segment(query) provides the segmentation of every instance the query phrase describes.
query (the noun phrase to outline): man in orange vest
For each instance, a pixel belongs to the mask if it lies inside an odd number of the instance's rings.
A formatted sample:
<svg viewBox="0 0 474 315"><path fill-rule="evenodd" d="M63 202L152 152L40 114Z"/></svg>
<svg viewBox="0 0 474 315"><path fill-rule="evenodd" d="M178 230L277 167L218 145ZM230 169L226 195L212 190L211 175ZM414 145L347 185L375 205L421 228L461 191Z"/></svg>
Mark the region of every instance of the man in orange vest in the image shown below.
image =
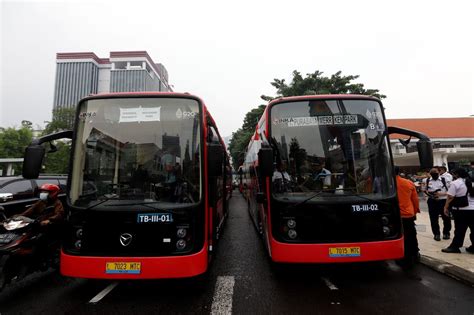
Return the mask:
<svg viewBox="0 0 474 315"><path fill-rule="evenodd" d="M400 177L400 168L395 165L396 182L397 186L398 200L404 232L404 238L405 256L402 262L402 267L410 268L419 260L419 251L417 239L417 234L415 226L416 214L420 212L418 196L415 185L412 181Z"/></svg>

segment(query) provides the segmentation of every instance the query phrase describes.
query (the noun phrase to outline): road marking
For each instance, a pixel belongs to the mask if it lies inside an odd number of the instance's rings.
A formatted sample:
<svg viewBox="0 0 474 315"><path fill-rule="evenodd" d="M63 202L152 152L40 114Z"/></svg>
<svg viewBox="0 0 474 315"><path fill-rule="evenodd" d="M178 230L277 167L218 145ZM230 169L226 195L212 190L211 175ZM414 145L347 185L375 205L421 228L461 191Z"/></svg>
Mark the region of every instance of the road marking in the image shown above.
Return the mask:
<svg viewBox="0 0 474 315"><path fill-rule="evenodd" d="M91 304L96 304L115 288L118 284L118 282L114 282L112 283L100 292L93 298L88 302Z"/></svg>
<svg viewBox="0 0 474 315"><path fill-rule="evenodd" d="M216 283L211 310L211 314L215 315L232 314L232 308L233 292L235 281L234 276L219 276Z"/></svg>
<svg viewBox="0 0 474 315"><path fill-rule="evenodd" d="M338 290L337 286L334 285L329 279L325 277L321 277L321 278L331 291L332 290Z"/></svg>

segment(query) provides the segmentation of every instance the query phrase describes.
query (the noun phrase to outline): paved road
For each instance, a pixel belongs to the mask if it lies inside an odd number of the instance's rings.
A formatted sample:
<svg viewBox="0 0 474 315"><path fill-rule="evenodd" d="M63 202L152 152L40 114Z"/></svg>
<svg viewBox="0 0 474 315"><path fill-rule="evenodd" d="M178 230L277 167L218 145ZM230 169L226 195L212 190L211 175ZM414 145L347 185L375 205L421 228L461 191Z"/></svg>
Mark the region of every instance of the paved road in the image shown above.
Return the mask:
<svg viewBox="0 0 474 315"><path fill-rule="evenodd" d="M474 314L474 289L464 284L419 265L414 273L406 274L391 262L367 264L327 266L286 266L276 269L267 259L263 246L249 218L243 198L236 193L232 199L229 219L209 273L204 279L126 282L119 282L115 288L96 304L88 303L91 299L114 282L64 278L51 271L34 275L9 287L0 294L0 314L75 313L94 314L113 313L118 314L141 313L194 313L205 314L231 311L235 314L266 313L283 314L305 313L318 314L370 314L374 313L393 314Z"/></svg>

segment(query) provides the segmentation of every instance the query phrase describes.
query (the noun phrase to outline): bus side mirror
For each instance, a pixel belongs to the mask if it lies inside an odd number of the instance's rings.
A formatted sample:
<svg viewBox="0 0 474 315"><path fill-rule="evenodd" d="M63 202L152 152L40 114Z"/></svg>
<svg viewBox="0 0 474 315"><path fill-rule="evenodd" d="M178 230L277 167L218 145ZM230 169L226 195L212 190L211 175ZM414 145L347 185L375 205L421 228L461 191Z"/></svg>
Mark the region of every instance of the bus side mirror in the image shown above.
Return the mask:
<svg viewBox="0 0 474 315"><path fill-rule="evenodd" d="M272 148L268 147L262 147L258 153L259 169L260 173L263 177L272 176L273 172L273 152Z"/></svg>
<svg viewBox="0 0 474 315"><path fill-rule="evenodd" d="M40 172L44 157L45 153L45 149L42 145L34 144L28 146L25 150L22 172L23 177L27 179L33 179L38 178Z"/></svg>
<svg viewBox="0 0 474 315"><path fill-rule="evenodd" d="M207 144L208 166L208 171L210 176L222 176L223 172L224 153L223 150L222 145L219 143L209 143Z"/></svg>
<svg viewBox="0 0 474 315"><path fill-rule="evenodd" d="M421 140L420 140L416 143L417 147L420 164L420 168L423 169L428 169L432 168L433 164L433 150L431 141Z"/></svg>

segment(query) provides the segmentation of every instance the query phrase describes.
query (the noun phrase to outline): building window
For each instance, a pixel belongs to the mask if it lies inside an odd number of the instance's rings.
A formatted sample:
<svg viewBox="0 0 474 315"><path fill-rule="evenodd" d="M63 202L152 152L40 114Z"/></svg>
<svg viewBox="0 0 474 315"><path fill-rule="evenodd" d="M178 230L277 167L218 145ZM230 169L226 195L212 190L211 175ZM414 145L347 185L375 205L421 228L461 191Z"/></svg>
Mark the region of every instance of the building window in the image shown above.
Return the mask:
<svg viewBox="0 0 474 315"><path fill-rule="evenodd" d="M437 147L440 148L454 148L454 145L452 144L441 144Z"/></svg>
<svg viewBox="0 0 474 315"><path fill-rule="evenodd" d="M143 69L143 63L140 61L131 61L130 64L130 68L128 69Z"/></svg>
<svg viewBox="0 0 474 315"><path fill-rule="evenodd" d="M114 69L118 70L122 70L127 69L127 62L115 62L114 65Z"/></svg>

